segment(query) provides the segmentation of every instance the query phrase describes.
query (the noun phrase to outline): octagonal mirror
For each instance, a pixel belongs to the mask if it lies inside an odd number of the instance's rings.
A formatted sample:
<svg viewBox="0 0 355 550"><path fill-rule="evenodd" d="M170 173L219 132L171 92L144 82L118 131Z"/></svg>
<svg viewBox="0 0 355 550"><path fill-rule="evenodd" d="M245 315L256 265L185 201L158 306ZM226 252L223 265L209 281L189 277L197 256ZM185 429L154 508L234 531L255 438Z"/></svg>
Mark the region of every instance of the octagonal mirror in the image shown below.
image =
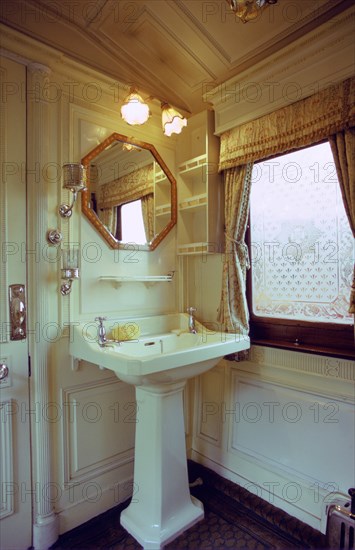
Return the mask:
<svg viewBox="0 0 355 550"><path fill-rule="evenodd" d="M153 145L118 133L113 133L84 157L81 162L85 167L87 175L87 189L82 192L82 212L112 248L118 249L133 245L142 250L154 250L176 224L177 212L177 202L176 181Z"/></svg>

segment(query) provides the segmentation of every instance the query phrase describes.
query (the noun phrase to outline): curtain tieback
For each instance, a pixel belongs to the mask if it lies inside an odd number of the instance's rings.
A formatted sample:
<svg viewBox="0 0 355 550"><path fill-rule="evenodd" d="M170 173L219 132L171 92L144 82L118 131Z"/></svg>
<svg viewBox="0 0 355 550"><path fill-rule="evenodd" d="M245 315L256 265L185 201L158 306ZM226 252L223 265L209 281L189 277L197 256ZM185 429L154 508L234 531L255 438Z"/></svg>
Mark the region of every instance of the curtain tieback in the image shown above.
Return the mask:
<svg viewBox="0 0 355 550"><path fill-rule="evenodd" d="M225 232L225 236L228 241L232 242L243 251L246 267L248 269L250 269L250 265L249 252L248 248L245 242L237 240L232 237Z"/></svg>

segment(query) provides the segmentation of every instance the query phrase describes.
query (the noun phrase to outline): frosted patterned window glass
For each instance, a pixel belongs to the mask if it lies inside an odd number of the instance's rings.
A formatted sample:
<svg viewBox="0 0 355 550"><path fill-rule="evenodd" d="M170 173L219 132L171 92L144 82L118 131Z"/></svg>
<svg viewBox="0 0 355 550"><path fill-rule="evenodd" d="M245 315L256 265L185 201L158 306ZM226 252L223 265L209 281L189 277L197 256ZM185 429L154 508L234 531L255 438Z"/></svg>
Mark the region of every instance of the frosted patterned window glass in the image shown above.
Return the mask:
<svg viewBox="0 0 355 550"><path fill-rule="evenodd" d="M353 323L353 316L348 313L349 301L355 251L354 242L344 208L331 150L328 142L253 165L251 204L252 311L255 315L264 317L348 324Z"/></svg>

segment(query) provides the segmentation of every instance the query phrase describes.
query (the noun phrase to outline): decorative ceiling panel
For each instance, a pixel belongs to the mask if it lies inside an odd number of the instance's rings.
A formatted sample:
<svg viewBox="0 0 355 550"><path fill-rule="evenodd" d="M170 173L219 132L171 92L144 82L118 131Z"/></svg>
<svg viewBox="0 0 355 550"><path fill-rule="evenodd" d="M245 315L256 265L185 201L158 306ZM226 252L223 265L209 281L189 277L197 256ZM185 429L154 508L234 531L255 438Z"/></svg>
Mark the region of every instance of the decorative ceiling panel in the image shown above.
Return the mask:
<svg viewBox="0 0 355 550"><path fill-rule="evenodd" d="M187 112L195 113L205 108L203 94L207 87L211 88L239 74L353 5L353 0L278 0L277 4L268 7L256 20L243 24L231 11L226 0L137 0L68 0L61 2L50 0L2 0L0 4L0 21L60 51L69 57L101 72L124 84L136 86L142 94L162 99Z"/></svg>
<svg viewBox="0 0 355 550"><path fill-rule="evenodd" d="M134 54L133 56L142 67L155 75L163 81L175 82L175 80L193 88L202 80L207 78L211 78L211 74L206 71L198 60L194 58L184 46L183 42L166 28L160 24L158 19L155 15L145 11L139 19L130 27L129 32L121 34L119 40L120 44L120 48L132 56L132 42L134 45L133 50ZM105 31L106 37L114 44L119 33L112 23L110 27L103 29L101 26L101 32Z"/></svg>

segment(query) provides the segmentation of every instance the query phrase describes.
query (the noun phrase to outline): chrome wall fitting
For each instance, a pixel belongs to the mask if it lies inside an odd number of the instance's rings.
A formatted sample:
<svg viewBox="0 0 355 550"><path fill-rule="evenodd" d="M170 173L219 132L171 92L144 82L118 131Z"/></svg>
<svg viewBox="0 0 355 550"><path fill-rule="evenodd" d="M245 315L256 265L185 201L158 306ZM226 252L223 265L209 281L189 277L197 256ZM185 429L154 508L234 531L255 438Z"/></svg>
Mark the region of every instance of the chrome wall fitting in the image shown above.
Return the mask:
<svg viewBox="0 0 355 550"><path fill-rule="evenodd" d="M82 164L78 163L68 163L63 165L63 189L70 190L73 194L73 200L71 205L63 204L59 207L59 212L60 216L66 218L70 218L72 214L73 207L77 197L78 192L82 191L86 189L86 173L85 168Z"/></svg>
<svg viewBox="0 0 355 550"><path fill-rule="evenodd" d="M77 268L75 269L62 269L61 272L62 279L67 281L64 283L62 283L60 291L63 296L66 295L70 294L73 280L79 278L79 269Z"/></svg>
<svg viewBox="0 0 355 550"><path fill-rule="evenodd" d="M60 244L63 238L62 234L56 229L52 229L47 232L47 239L49 243L54 245L56 246Z"/></svg>
<svg viewBox="0 0 355 550"><path fill-rule="evenodd" d="M62 296L70 294L73 280L79 278L79 249L68 249L62 251L62 262L61 277L64 282L62 284L60 289Z"/></svg>
<svg viewBox="0 0 355 550"><path fill-rule="evenodd" d="M73 200L71 205L63 204L59 207L59 213L61 217L66 218L70 218L72 215L72 211L74 204L75 203L77 194L75 193L74 192Z"/></svg>
<svg viewBox="0 0 355 550"><path fill-rule="evenodd" d="M9 369L7 365L4 363L0 363L0 382L4 380L8 377L9 373Z"/></svg>

